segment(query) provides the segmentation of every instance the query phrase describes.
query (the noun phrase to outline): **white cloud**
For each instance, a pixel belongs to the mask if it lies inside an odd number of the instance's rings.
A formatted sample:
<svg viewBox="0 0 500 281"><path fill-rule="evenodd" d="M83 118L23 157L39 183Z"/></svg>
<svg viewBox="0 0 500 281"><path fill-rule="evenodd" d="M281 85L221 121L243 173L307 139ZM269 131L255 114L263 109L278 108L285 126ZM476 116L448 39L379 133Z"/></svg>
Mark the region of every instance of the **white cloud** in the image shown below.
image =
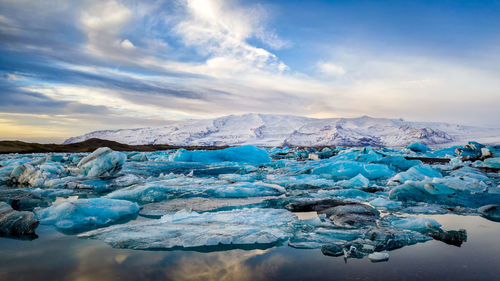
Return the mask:
<svg viewBox="0 0 500 281"><path fill-rule="evenodd" d="M86 34L88 39L87 45L87 49L91 54L110 56L116 56L116 50L122 47L125 49L129 49L133 48L133 44L127 39L123 40L120 38L122 29L124 28L131 18L133 14L132 11L125 6L113 0L107 0L101 1L90 2L86 5L81 13L80 19L81 27Z"/></svg>
<svg viewBox="0 0 500 281"><path fill-rule="evenodd" d="M330 62L318 62L317 65L318 70L321 75L328 76L334 76L332 77L338 76L342 76L346 74L346 73L345 69L341 66Z"/></svg>
<svg viewBox="0 0 500 281"><path fill-rule="evenodd" d="M183 2L186 15L175 27L174 31L179 35L186 46L195 47L200 54L209 56L207 66L216 71L228 71L230 66L221 69L213 67L221 65L220 62L236 64L235 68L230 72L245 71L256 69L274 71L286 70L284 63L279 61L275 55L267 50L253 46L246 41L254 36L272 47L277 48L285 46L285 42L279 39L277 35L267 31L263 25L265 14L258 6L250 7L243 7L232 1L198 0L188 0Z"/></svg>
<svg viewBox="0 0 500 281"><path fill-rule="evenodd" d="M131 43L128 39L124 39L126 40L123 40L120 44L122 48L129 50L135 49L135 47L132 42Z"/></svg>

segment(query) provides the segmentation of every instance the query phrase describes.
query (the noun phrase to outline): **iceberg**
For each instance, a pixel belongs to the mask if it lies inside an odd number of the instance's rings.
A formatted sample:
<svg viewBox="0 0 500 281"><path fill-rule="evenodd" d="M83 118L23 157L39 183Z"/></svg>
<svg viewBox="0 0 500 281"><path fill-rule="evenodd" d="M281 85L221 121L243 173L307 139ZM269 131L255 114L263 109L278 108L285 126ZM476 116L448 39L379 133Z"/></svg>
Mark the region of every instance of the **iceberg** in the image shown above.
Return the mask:
<svg viewBox="0 0 500 281"><path fill-rule="evenodd" d="M478 212L484 217L493 221L495 221L500 222L500 205L490 204L491 205L486 205L479 208L478 207Z"/></svg>
<svg viewBox="0 0 500 281"><path fill-rule="evenodd" d="M141 207L140 215L148 217L160 217L167 214L171 214L181 210L185 210L198 212L215 211L228 210L242 208L249 208L264 205L264 201L275 197L235 198L207 198L193 197L195 198L178 199L174 199L162 202L146 204Z"/></svg>
<svg viewBox="0 0 500 281"><path fill-rule="evenodd" d="M496 157L492 158L488 158L483 161L484 166L485 166L493 168L500 169L500 157Z"/></svg>
<svg viewBox="0 0 500 281"><path fill-rule="evenodd" d="M425 145L424 145L420 143L416 142L407 146L407 149L409 149L414 152L420 153L424 153L430 151L431 149Z"/></svg>
<svg viewBox="0 0 500 281"><path fill-rule="evenodd" d="M105 147L101 147L82 159L77 166L79 169L79 173L84 176L89 178L96 177L103 177L112 176L121 170L122 167L127 158L125 154L120 152L114 151L109 148Z"/></svg>
<svg viewBox="0 0 500 281"><path fill-rule="evenodd" d="M177 247L182 248L211 247L230 246L234 247L257 246L271 246L289 238L290 226L298 218L292 213L283 209L267 209L253 208L228 211L201 213L192 212L183 210L171 215L164 215L161 219L117 225L99 229L81 234L78 237L98 239L102 240L116 248L143 249L169 249Z"/></svg>
<svg viewBox="0 0 500 281"><path fill-rule="evenodd" d="M0 188L0 200L10 205L14 210L25 211L33 211L34 208L39 207L47 207L51 204L52 200L46 197L44 197L34 192L28 191L21 189L7 189L1 190Z"/></svg>
<svg viewBox="0 0 500 281"><path fill-rule="evenodd" d="M422 217L407 217L405 218L395 218L391 223L392 226L398 228L415 231L420 232L424 231L430 227L436 227L438 228L442 226L436 221L434 219Z"/></svg>
<svg viewBox="0 0 500 281"><path fill-rule="evenodd" d="M387 165L396 168L396 169L405 171L414 166L421 165L422 163L421 161L417 160L408 160L405 158L401 156L386 156L376 162L378 163Z"/></svg>
<svg viewBox="0 0 500 281"><path fill-rule="evenodd" d="M343 227L359 227L369 225L374 225L376 221L379 216L379 212L371 206L363 204L350 204L346 205L342 205L323 210L318 213L324 214L338 226Z"/></svg>
<svg viewBox="0 0 500 281"><path fill-rule="evenodd" d="M16 185L36 187L45 187L47 181L53 178L61 177L67 174L65 169L60 163L56 162L48 161L44 158L20 165L12 169L10 176L10 181Z"/></svg>
<svg viewBox="0 0 500 281"><path fill-rule="evenodd" d="M373 180L383 178L387 178L392 177L394 173L387 165L381 164L366 164L354 161L340 161L336 162L328 162L318 167L312 169L312 174L323 175L328 175L334 179L345 180L352 178L359 174L361 174L368 179Z"/></svg>
<svg viewBox="0 0 500 281"><path fill-rule="evenodd" d="M388 261L389 259L389 254L387 253L375 252L368 255L368 259L372 262L381 262Z"/></svg>
<svg viewBox="0 0 500 281"><path fill-rule="evenodd" d="M388 200L384 198L381 198L379 197L368 202L370 205L378 208L391 209L397 209L401 207L402 205L402 203L397 201Z"/></svg>
<svg viewBox="0 0 500 281"><path fill-rule="evenodd" d="M389 180L390 183L404 183L408 181L419 181L423 180L427 177L432 178L441 178L442 174L434 169L428 164L421 164L423 165L414 166L407 170L396 175Z"/></svg>
<svg viewBox="0 0 500 281"><path fill-rule="evenodd" d="M32 212L22 211L17 211L12 209L9 205L4 202L0 202L0 236L3 237L26 238L32 239L37 237L34 230L39 226L39 221L35 219L35 218Z"/></svg>
<svg viewBox="0 0 500 281"><path fill-rule="evenodd" d="M348 180L344 180L336 183L337 186L340 186L346 188L357 188L368 187L370 182L369 179L368 179L361 174L358 174L358 175Z"/></svg>
<svg viewBox="0 0 500 281"><path fill-rule="evenodd" d="M170 161L187 162L215 163L222 162L237 162L253 164L265 164L272 161L266 150L250 145L246 145L239 147L234 147L218 150L201 150L189 151L182 149L180 149L175 153L170 156Z"/></svg>
<svg viewBox="0 0 500 281"><path fill-rule="evenodd" d="M162 201L175 198L204 197L210 197L221 198L225 197L232 198L255 197L264 196L275 196L285 193L285 189L279 185L269 184L261 182L244 182L230 183L230 182L213 178L196 178L181 176L176 176L172 174L165 179L148 182L120 189L105 195L104 198L123 199L143 203L149 203Z"/></svg>
<svg viewBox="0 0 500 281"><path fill-rule="evenodd" d="M135 203L123 200L108 199L100 198L92 199L81 199L66 201L48 208L35 210L36 217L40 220L41 224L52 225L61 230L77 231L92 228L101 227L117 221L127 216L135 214L139 211L139 206Z"/></svg>

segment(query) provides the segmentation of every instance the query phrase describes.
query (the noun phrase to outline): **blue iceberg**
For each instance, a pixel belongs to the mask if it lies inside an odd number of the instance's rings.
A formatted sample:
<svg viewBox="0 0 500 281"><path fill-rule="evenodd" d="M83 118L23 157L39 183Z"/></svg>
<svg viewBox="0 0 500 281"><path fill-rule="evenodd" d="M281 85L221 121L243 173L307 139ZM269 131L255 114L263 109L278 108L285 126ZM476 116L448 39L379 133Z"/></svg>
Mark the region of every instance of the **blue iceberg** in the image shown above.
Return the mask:
<svg viewBox="0 0 500 281"><path fill-rule="evenodd" d="M81 199L65 201L61 203L44 209L35 210L36 217L40 220L41 224L53 225L57 228L63 230L78 230L101 227L117 221L127 216L135 214L139 211L139 206L135 203L123 200L119 200L99 198L92 199Z"/></svg>
<svg viewBox="0 0 500 281"><path fill-rule="evenodd" d="M237 162L253 164L264 164L272 161L266 150L256 147L257 146L245 145L247 146L235 147L231 147L226 149L216 150L204 150L188 151L180 148L177 152L170 156L170 161L189 162L214 163L223 162Z"/></svg>

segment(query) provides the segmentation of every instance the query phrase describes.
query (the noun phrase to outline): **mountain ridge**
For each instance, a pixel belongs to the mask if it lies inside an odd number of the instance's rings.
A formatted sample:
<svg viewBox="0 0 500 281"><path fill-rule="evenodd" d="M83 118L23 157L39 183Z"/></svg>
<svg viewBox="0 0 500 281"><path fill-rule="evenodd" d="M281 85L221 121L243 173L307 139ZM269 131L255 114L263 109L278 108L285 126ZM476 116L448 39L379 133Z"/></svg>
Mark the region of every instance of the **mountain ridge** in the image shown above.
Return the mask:
<svg viewBox="0 0 500 281"><path fill-rule="evenodd" d="M165 144L181 146L225 146L249 144L263 146L322 146L329 145L362 146L367 145L389 147L402 147L414 142L420 142L427 145L441 145L459 143L470 140L486 140L487 143L500 141L500 128L485 128L438 122L414 122L401 119L377 118L366 116L351 118L312 118L290 115L281 115L250 113L242 115L231 115L209 119L192 119L169 121L164 126L129 129L95 131L79 136L67 139L64 144L79 142L92 138L96 138L114 141L131 145L144 145Z"/></svg>

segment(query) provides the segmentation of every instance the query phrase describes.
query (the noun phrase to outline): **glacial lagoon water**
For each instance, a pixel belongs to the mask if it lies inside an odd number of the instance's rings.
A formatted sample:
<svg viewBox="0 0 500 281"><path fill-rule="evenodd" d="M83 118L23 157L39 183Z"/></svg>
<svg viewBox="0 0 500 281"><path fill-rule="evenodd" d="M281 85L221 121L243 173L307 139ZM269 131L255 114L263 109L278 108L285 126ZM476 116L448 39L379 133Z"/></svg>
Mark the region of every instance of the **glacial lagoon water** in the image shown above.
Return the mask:
<svg viewBox="0 0 500 281"><path fill-rule="evenodd" d="M344 148L281 148L265 149L247 146L215 151L193 151L177 150L146 153L124 153L102 148L90 154L63 154L0 155L0 235L0 280L138 280L145 279L178 280L498 280L500 259L500 206L499 147L470 143L462 147L432 150L417 144L404 149Z"/></svg>
<svg viewBox="0 0 500 281"><path fill-rule="evenodd" d="M277 246L267 249L243 250L239 249L209 252L175 250L171 251L151 251L120 249L115 249L101 241L78 238L74 236L60 233L50 226L41 226L38 230L39 238L31 241L0 238L0 280L7 280L497 280L500 275L500 223L493 222L477 216L441 215L432 215L447 229L466 228L469 238L460 248L434 240L390 251L390 258L388 262L373 263L366 259L348 259L346 263L343 257L324 256L319 249L295 249L286 245Z"/></svg>

